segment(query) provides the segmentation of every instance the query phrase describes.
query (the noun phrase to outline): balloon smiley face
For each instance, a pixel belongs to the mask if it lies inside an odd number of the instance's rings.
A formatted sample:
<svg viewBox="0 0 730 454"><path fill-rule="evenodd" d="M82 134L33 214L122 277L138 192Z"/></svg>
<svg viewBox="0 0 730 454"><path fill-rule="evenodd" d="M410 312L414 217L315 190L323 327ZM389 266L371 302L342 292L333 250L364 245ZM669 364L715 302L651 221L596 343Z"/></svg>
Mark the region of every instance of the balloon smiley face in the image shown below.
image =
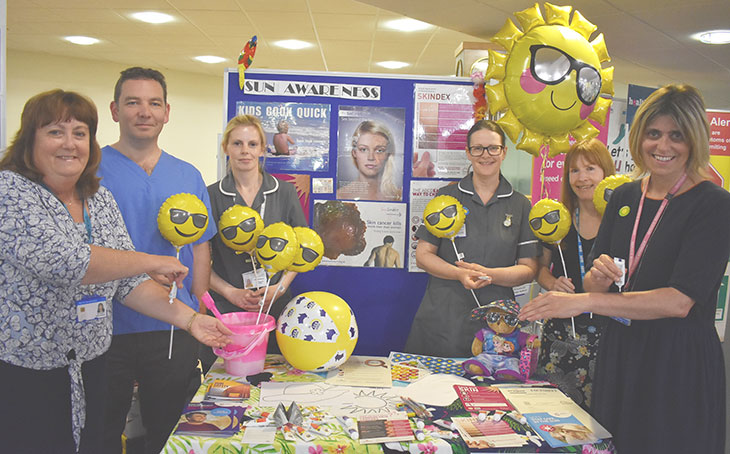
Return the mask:
<svg viewBox="0 0 730 454"><path fill-rule="evenodd" d="M252 252L256 246L256 241L259 235L264 228L264 223L257 211L249 207L245 207L241 205L233 205L222 213L218 225L220 237L224 244L238 253L245 252Z"/></svg>
<svg viewBox="0 0 730 454"><path fill-rule="evenodd" d="M293 228L282 222L278 222L265 227L259 236L256 243L256 255L259 261L262 265L270 274L274 274L279 271L287 269L294 259L299 248L296 234Z"/></svg>
<svg viewBox="0 0 730 454"><path fill-rule="evenodd" d="M294 231L296 235L299 244L299 248L292 263L287 269L294 272L306 272L312 270L321 262L324 252L324 245L320 236L312 229L304 227L294 227Z"/></svg>
<svg viewBox="0 0 730 454"><path fill-rule="evenodd" d="M537 202L530 211L529 216L529 220L530 226L533 232L539 239L548 243L558 243L563 239L570 229L571 221L569 212L561 202L551 199L544 199Z"/></svg>
<svg viewBox="0 0 730 454"><path fill-rule="evenodd" d="M158 227L163 237L169 241L176 247L178 247L195 242L202 236L206 229L208 224L208 213L205 205L199 198L194 195L186 193L181 193L170 196L161 206L158 215Z"/></svg>
<svg viewBox="0 0 730 454"><path fill-rule="evenodd" d="M446 195L440 195L431 200L427 205L424 211L424 219L427 230L435 236L441 238L453 238L457 234L464 224L466 215L465 211L462 205L456 198Z"/></svg>
<svg viewBox="0 0 730 454"><path fill-rule="evenodd" d="M616 188L627 182L632 182L631 178L625 175L612 175L605 178L596 186L593 197L593 202L595 207L600 214L603 215L608 201Z"/></svg>

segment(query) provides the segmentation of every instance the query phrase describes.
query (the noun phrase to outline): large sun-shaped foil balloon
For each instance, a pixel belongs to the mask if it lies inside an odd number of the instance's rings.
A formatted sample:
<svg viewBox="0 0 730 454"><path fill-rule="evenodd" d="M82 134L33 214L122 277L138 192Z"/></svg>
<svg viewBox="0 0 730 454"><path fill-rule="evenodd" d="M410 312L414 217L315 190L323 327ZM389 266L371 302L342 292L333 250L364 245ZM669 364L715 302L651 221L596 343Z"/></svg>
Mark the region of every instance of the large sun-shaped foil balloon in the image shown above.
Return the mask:
<svg viewBox="0 0 730 454"><path fill-rule="evenodd" d="M601 68L602 63L610 61L602 33L589 42L590 36L598 28L575 10L571 16L572 6L556 6L545 2L545 18L537 3L532 7L514 14L524 30L520 30L509 18L492 40L504 48L506 53L489 50L489 66L484 78L499 80L496 85L485 87L491 114L505 113L498 122L518 148L539 157L542 145L549 145L549 157L568 151L570 146L569 135L578 140L595 137L599 131L589 123L588 118L604 124L612 100L600 95L613 96L613 67Z"/></svg>

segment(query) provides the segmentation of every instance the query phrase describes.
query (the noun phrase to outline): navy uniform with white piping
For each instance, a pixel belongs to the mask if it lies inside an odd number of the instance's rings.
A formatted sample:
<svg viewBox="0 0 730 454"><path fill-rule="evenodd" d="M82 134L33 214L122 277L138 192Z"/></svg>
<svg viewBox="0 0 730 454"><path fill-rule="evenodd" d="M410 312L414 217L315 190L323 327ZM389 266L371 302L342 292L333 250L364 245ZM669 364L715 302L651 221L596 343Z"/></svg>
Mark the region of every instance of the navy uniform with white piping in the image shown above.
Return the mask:
<svg viewBox="0 0 730 454"><path fill-rule="evenodd" d="M251 207L258 212L267 226L277 222L284 222L292 227L307 226L307 222L300 204L294 185L280 180L263 171L263 178L261 186L255 198ZM216 235L211 241L211 248L212 270L223 279L235 287L243 288L242 274L253 270L249 253L237 254L222 242L220 235ZM229 171L224 178L208 187L211 205L211 219L217 223L222 213L235 204L248 206L236 189L234 177ZM240 311L241 309L230 303L222 296L211 290L210 293L221 313ZM290 297L286 295L279 297L270 313L276 317L283 306L289 301ZM272 278L270 292L276 288L273 284L278 282L283 273L279 273Z"/></svg>
<svg viewBox="0 0 730 454"><path fill-rule="evenodd" d="M475 191L472 172L456 184L447 185L439 190L438 195L449 195L457 198L468 212L465 223L466 235L460 234L456 236L455 243L465 262L475 263L491 268L514 266L518 259L536 257L540 252L540 245L529 227L528 216L531 207L527 197L513 190L511 185L501 174L498 187L491 199L484 205ZM475 333L482 328L482 323L469 317L471 310L477 307L472 294L457 280L448 280L430 276L424 297L414 319L405 348L406 352L445 357L472 357L470 349ZM450 239L436 237L426 230L425 225L421 225L416 233L418 239L438 246L437 255L451 264L458 260ZM480 303L485 305L494 300L515 299L512 288L491 284L475 291Z"/></svg>

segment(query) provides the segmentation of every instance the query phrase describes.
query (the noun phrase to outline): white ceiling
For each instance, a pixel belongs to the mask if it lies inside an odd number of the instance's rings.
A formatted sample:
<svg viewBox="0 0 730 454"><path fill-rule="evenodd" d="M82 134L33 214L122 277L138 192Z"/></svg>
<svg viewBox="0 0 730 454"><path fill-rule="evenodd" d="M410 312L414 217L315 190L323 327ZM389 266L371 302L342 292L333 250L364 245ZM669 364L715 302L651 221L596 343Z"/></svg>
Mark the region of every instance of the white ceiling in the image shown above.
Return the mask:
<svg viewBox="0 0 730 454"><path fill-rule="evenodd" d="M532 0L241 0L7 0L7 47L11 49L216 75L221 75L225 67L235 67L238 54L251 35L258 34L259 44L252 68L445 75L453 74L455 49L464 41L487 41L513 13L534 5ZM730 29L730 0L575 0L567 3L578 10L604 34L618 83L657 86L671 82L686 82L701 88L710 108L730 109L730 45L705 45L691 39L691 34L708 29ZM426 31L404 33L385 29L384 22L405 16L435 25ZM138 22L129 17L129 13L148 10L164 12L177 17L174 23L155 25ZM273 41L295 38L315 44L310 49L291 51L275 47ZM85 35L101 39L102 43L92 46L78 46L60 39L69 35ZM224 63L209 65L192 60L195 55L216 55L228 58ZM400 60L412 65L400 70L387 70L374 64L385 60Z"/></svg>

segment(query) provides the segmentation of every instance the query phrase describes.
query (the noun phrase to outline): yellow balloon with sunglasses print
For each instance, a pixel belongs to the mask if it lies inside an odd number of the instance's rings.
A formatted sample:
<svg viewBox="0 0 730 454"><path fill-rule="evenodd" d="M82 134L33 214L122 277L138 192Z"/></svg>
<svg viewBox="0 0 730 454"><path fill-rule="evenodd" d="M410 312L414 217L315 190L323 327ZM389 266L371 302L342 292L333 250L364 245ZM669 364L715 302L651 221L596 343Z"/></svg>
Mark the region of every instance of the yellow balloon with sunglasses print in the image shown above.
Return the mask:
<svg viewBox="0 0 730 454"><path fill-rule="evenodd" d="M158 223L158 228L163 237L169 241L177 248L195 242L202 236L206 229L208 224L208 214L206 206L199 198L192 194L186 193L180 193L171 196L164 202L160 208L157 219Z"/></svg>
<svg viewBox="0 0 730 454"><path fill-rule="evenodd" d="M268 226L263 229L256 242L256 254L257 258L266 271L271 275L288 268L294 260L299 248L297 237L294 229L290 226L282 222L278 222Z"/></svg>
<svg viewBox="0 0 730 454"><path fill-rule="evenodd" d="M237 253L252 252L256 246L256 242L259 235L264 230L264 223L257 211L251 208L240 205L233 205L221 214L218 225L219 233L222 242Z"/></svg>
<svg viewBox="0 0 730 454"><path fill-rule="evenodd" d="M310 271L316 267L321 262L324 252L324 245L322 239L316 231L306 227L293 227L298 241L299 247L294 259L291 264L286 270L299 273Z"/></svg>
<svg viewBox="0 0 730 454"><path fill-rule="evenodd" d="M424 223L428 231L438 238L454 238L464 224L466 216L466 212L462 204L456 198L446 195L439 195L428 202L424 211Z"/></svg>
<svg viewBox="0 0 730 454"><path fill-rule="evenodd" d="M533 206L529 213L529 223L532 230L538 239L548 243L555 244L560 242L569 231L571 223L571 218L569 213L565 206L559 201L552 199L542 199Z"/></svg>
<svg viewBox="0 0 730 454"><path fill-rule="evenodd" d="M632 180L628 175L612 175L605 178L595 187L593 198L593 202L596 209L602 216L607 204L615 189L625 183L631 182Z"/></svg>

